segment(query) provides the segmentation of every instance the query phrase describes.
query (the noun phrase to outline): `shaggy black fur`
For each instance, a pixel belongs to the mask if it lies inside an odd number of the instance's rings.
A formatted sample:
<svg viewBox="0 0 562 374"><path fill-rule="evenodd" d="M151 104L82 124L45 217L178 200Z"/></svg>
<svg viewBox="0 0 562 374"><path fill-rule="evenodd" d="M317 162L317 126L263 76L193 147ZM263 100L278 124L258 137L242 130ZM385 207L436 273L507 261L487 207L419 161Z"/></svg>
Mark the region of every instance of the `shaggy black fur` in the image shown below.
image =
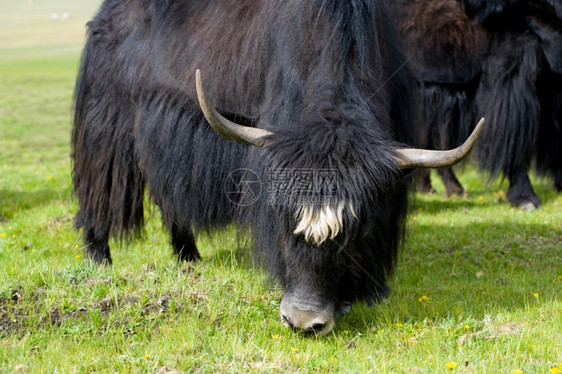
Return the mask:
<svg viewBox="0 0 562 374"><path fill-rule="evenodd" d="M389 0L393 17L397 24L408 56L419 82L422 108L425 120L420 136L423 145L439 148L456 146L479 117L486 117L487 123L478 146L478 164L493 177L501 174L509 179L510 187L507 196L512 204L526 208L539 206L540 202L532 188L527 172L534 158L539 172L553 176L558 190L562 179L560 156L560 90L557 84L562 66L562 1L486 0L441 0L437 1ZM448 193L462 191L451 169L442 172ZM427 173L422 185L422 190L432 190Z"/></svg>
<svg viewBox="0 0 562 374"><path fill-rule="evenodd" d="M76 110L73 133L74 185L81 206L75 223L84 229L89 255L99 261L111 261L107 241L110 234L125 236L140 232L143 221L143 193L145 185L161 211L175 250L181 259L199 259L193 235L200 229L210 231L235 219L252 234L257 256L291 293L298 287L323 302L332 303L376 299L387 294L386 277L393 270L407 207L409 177L398 169L392 156L396 146L415 145L412 127L416 109L411 78L390 21L380 1L359 0L288 0L284 1L252 0L173 1L155 0L105 0L98 15L89 23L89 34L76 89ZM269 173L288 170L329 170L337 177L331 189L293 189L292 196L308 201L329 198L344 205L344 228L337 237L316 246L293 234L300 205L293 200L271 200L287 191L280 187L265 191ZM207 125L196 100L194 72L200 67L209 97L221 112L240 122L274 131L272 145L262 150L224 140ZM249 205L232 203L224 189L230 173L243 167L257 173L264 186L260 199ZM317 212L323 205L311 205Z"/></svg>

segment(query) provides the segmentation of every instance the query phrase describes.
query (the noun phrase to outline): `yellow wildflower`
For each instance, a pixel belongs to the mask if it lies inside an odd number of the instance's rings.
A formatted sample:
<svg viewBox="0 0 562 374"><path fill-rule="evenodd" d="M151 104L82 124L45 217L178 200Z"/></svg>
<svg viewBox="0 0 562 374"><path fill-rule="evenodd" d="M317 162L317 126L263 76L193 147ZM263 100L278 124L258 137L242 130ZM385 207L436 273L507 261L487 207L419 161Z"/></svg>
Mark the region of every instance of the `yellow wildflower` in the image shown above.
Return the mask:
<svg viewBox="0 0 562 374"><path fill-rule="evenodd" d="M76 259L80 259L81 257L81 255L79 254L75 256Z"/></svg>
<svg viewBox="0 0 562 374"><path fill-rule="evenodd" d="M539 293L535 293L537 292L533 293L534 298L538 299L539 297Z"/></svg>
<svg viewBox="0 0 562 374"><path fill-rule="evenodd" d="M429 297L428 297L424 295L418 299L419 303L430 303L430 301Z"/></svg>
<svg viewBox="0 0 562 374"><path fill-rule="evenodd" d="M298 348L292 348L292 352L295 353L299 352L298 351Z"/></svg>
<svg viewBox="0 0 562 374"><path fill-rule="evenodd" d="M478 199L479 201L483 201L484 199L484 197L483 196L479 196Z"/></svg>
<svg viewBox="0 0 562 374"><path fill-rule="evenodd" d="M523 374L523 370L519 369L514 369L513 372L513 374Z"/></svg>
<svg viewBox="0 0 562 374"><path fill-rule="evenodd" d="M272 338L274 339L278 339L281 337L279 336L281 335L276 334L272 335Z"/></svg>
<svg viewBox="0 0 562 374"><path fill-rule="evenodd" d="M447 362L446 365L447 369L452 370L456 368L457 367L457 363L455 362Z"/></svg>
<svg viewBox="0 0 562 374"><path fill-rule="evenodd" d="M560 371L557 367L553 367L551 368L550 369L550 374L559 374L560 372Z"/></svg>
<svg viewBox="0 0 562 374"><path fill-rule="evenodd" d="M150 356L151 355L147 354L143 357L147 360L151 359L150 358Z"/></svg>
<svg viewBox="0 0 562 374"><path fill-rule="evenodd" d="M2 233L1 232L0 237L6 237L6 233Z"/></svg>

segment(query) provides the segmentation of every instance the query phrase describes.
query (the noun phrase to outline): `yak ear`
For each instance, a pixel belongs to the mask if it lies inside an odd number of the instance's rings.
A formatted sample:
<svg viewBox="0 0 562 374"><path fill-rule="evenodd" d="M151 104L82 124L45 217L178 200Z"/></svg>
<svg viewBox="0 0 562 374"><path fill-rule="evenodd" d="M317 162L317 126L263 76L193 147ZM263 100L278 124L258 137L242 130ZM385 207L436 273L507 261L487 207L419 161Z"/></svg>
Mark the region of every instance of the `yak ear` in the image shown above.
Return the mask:
<svg viewBox="0 0 562 374"><path fill-rule="evenodd" d="M270 137L275 134L266 130L242 125L229 120L216 111L208 99L203 86L200 70L196 70L196 84L197 94L200 106L203 113L208 122L213 128L218 133L227 139L246 144L254 145L263 148L268 146L271 142Z"/></svg>

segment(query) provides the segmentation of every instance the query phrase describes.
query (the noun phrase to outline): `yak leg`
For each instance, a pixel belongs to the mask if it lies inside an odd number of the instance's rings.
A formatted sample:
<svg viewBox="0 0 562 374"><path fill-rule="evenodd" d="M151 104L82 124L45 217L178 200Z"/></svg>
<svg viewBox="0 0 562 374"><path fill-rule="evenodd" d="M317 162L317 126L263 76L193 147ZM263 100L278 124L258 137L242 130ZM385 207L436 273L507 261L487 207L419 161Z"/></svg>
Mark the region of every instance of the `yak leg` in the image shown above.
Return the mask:
<svg viewBox="0 0 562 374"><path fill-rule="evenodd" d="M526 169L520 168L508 175L510 185L507 194L508 199L513 206L529 211L534 210L540 207L540 201L538 197L535 193L530 182Z"/></svg>
<svg viewBox="0 0 562 374"><path fill-rule="evenodd" d="M105 230L105 228L102 233L96 233L94 229L90 228L84 228L84 241L86 244L86 253L88 257L98 263L103 264L111 264L112 262L110 251L108 243L109 237L109 229Z"/></svg>
<svg viewBox="0 0 562 374"><path fill-rule="evenodd" d="M177 255L179 260L184 261L191 261L200 260L201 258L196 246L195 239L191 227L183 228L185 227L179 227L176 223L172 223L170 229L172 245L174 249L174 253Z"/></svg>
<svg viewBox="0 0 562 374"><path fill-rule="evenodd" d="M558 192L562 192L562 172L559 172L555 175L554 180L554 185L556 189Z"/></svg>
<svg viewBox="0 0 562 374"><path fill-rule="evenodd" d="M435 193L435 191L432 186L431 184L430 173L429 169L419 169L416 171L415 182L417 191L421 192L422 193L427 193L431 194Z"/></svg>
<svg viewBox="0 0 562 374"><path fill-rule="evenodd" d="M458 180L452 168L448 167L444 168L438 169L438 172L446 188L446 196L450 197L455 195L458 196L464 196L465 192L462 186Z"/></svg>

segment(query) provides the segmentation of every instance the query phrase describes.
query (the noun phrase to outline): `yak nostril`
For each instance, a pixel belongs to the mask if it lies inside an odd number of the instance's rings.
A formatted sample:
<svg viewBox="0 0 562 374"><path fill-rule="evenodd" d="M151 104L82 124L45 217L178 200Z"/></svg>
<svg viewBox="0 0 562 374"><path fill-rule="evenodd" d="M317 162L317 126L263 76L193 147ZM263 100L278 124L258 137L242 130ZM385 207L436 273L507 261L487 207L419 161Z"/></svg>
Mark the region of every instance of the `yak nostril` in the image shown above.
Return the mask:
<svg viewBox="0 0 562 374"><path fill-rule="evenodd" d="M322 331L326 325L327 324L320 323L316 323L306 330L308 331L316 333L318 333Z"/></svg>
<svg viewBox="0 0 562 374"><path fill-rule="evenodd" d="M290 319L284 315L282 317L285 322L287 323L288 327L294 330L294 325Z"/></svg>

